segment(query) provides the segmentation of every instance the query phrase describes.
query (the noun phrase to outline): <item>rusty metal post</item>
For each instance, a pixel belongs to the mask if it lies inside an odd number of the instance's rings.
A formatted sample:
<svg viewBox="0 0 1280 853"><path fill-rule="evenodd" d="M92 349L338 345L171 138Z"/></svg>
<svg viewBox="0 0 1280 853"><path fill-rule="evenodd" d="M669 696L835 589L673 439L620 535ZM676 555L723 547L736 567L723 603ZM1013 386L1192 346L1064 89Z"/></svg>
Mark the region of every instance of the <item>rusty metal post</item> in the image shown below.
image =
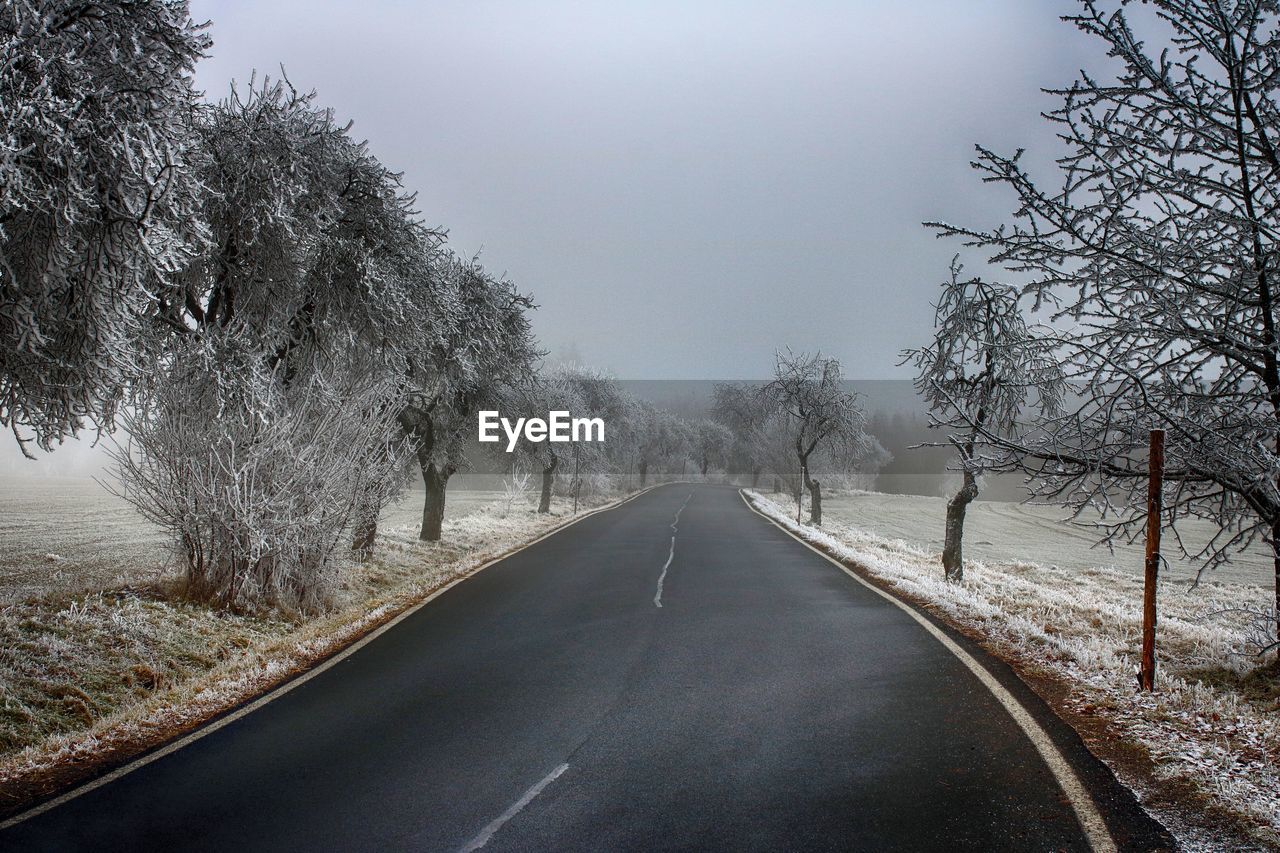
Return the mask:
<svg viewBox="0 0 1280 853"><path fill-rule="evenodd" d="M1149 474L1147 515L1141 663L1139 678L1140 689L1151 692L1154 688L1156 663L1155 654L1155 631L1157 619L1156 593L1160 558L1160 546L1162 511L1162 494L1165 430L1153 428L1150 433Z"/></svg>

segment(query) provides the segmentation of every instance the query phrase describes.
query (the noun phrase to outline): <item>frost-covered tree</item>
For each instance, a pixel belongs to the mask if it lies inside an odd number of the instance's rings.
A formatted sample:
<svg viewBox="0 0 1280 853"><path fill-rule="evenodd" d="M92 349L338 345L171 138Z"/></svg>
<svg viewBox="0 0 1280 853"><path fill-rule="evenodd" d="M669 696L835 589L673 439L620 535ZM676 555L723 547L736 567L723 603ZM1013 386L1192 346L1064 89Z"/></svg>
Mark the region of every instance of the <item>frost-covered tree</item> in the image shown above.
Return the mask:
<svg viewBox="0 0 1280 853"><path fill-rule="evenodd" d="M447 306L448 315L435 342L410 365L406 403L399 415L400 424L411 440L425 485L424 507L420 538L425 541L439 541L444 516L447 482L466 462L465 449L476 433L478 411L495 406L507 388L521 384L540 355L530 329L528 313L534 306L528 296L521 295L509 280L492 277L477 261L445 254L437 261L436 279L443 291L426 304Z"/></svg>
<svg viewBox="0 0 1280 853"><path fill-rule="evenodd" d="M647 404L630 394L619 390L619 404L621 409L616 422L610 425L605 449L612 467L618 474L627 489L638 484L640 449L644 438Z"/></svg>
<svg viewBox="0 0 1280 853"><path fill-rule="evenodd" d="M579 389L566 371L557 370L544 375L530 377L509 395L504 410L512 412L511 418L547 418L549 412L559 410L577 413L585 407ZM521 438L514 452L540 476L540 489L537 513L549 514L557 475L572 458L574 445L547 441L533 442Z"/></svg>
<svg viewBox="0 0 1280 853"><path fill-rule="evenodd" d="M804 487L811 494L810 523L820 526L822 515L821 482L812 476L812 461L820 450L840 461L853 460L867 452L868 446L864 416L857 404L857 394L846 389L839 360L816 354L795 354L789 351L776 353L774 378L759 390L762 410L778 410L785 418L796 467Z"/></svg>
<svg viewBox="0 0 1280 853"><path fill-rule="evenodd" d="M770 413L762 408L760 398L755 388L745 383L717 383L714 388L712 415L715 420L726 427L732 435L732 441L726 454L730 466L734 471L750 474L752 489L758 487L760 476L767 464L767 455L762 448L759 434Z"/></svg>
<svg viewBox="0 0 1280 853"><path fill-rule="evenodd" d="M407 445L374 445L369 436L388 435L395 425L397 382L370 374L363 359L350 362L342 369L312 370L290 382L281 381L284 365L271 366L263 351L245 338L220 330L178 341L176 355L157 366L163 375L146 385L123 418L128 443L114 450L122 484L119 493L146 517L171 534L186 571L188 595L236 610L253 611L265 606L312 611L324 605L333 584L332 552L356 522L362 496L395 480L409 453Z"/></svg>
<svg viewBox="0 0 1280 853"><path fill-rule="evenodd" d="M575 512L584 487L592 480L603 483L609 483L615 468L622 459L614 454L611 446L624 420L632 410L616 379L602 371L582 365L572 364L560 368L579 399L581 408L568 410L576 417L599 418L604 426L604 441L576 442L571 444L571 474L570 491L573 496Z"/></svg>
<svg viewBox="0 0 1280 853"><path fill-rule="evenodd" d="M691 425L694 444L693 451L701 476L705 478L712 464L724 464L727 454L733 443L734 437L729 428L714 420L702 419Z"/></svg>
<svg viewBox="0 0 1280 853"><path fill-rule="evenodd" d="M1147 429L1166 428L1166 521L1176 533L1179 519L1196 516L1213 522L1222 533L1191 553L1212 567L1260 537L1275 553L1276 596L1272 620L1280 616L1280 332L1280 279L1280 21L1276 3L1259 0L1155 0L1143 6L1155 13L1131 21L1127 4L1084 2L1069 22L1099 41L1116 69L1114 77L1084 74L1070 87L1055 91L1061 103L1049 116L1064 146L1058 183L1046 186L1029 174L1018 152L1009 157L980 147L974 165L987 181L1005 186L1017 196L1012 223L989 231L936 224L941 232L988 250L994 261L1030 279L1027 290L1071 337L1060 354L1078 398L1040 431L1009 441L986 429L983 436L1014 451L1038 480L1038 494L1080 507L1091 503L1119 513L1113 532L1138 534L1144 521Z"/></svg>
<svg viewBox="0 0 1280 853"><path fill-rule="evenodd" d="M196 158L190 118L194 102L190 74L210 41L190 19L185 2L166 0L11 0L0 10L0 424L13 430L21 445L30 440L47 449L88 422L109 429L124 387L147 365L138 355L139 338L157 302L172 291L172 278L202 247L205 237L197 205L204 192L192 161Z"/></svg>
<svg viewBox="0 0 1280 853"><path fill-rule="evenodd" d="M771 473L775 486L796 500L797 506L801 506L805 484L796 463L794 440L790 420L786 414L775 408L768 408L764 418L753 427L750 438L753 453L760 461L763 470Z"/></svg>
<svg viewBox="0 0 1280 853"><path fill-rule="evenodd" d="M1056 413L1064 393L1064 383L1050 339L1027 324L1015 287L962 276L962 267L955 259L936 308L934 339L925 347L904 352L904 359L917 367L916 390L930 406L932 425L948 431L948 441L956 450L963 484L947 504L942 562L947 580L963 580L963 531L967 507L979 494L981 473L992 460L983 452L987 445L984 434L1011 435L1025 406L1036 403L1044 414Z"/></svg>
<svg viewBox="0 0 1280 853"><path fill-rule="evenodd" d="M635 413L634 428L636 435L636 455L640 489L646 486L651 468L667 466L675 460L685 460L692 445L692 436L688 425L679 417L646 401L642 401L639 410Z"/></svg>
<svg viewBox="0 0 1280 853"><path fill-rule="evenodd" d="M206 154L200 178L208 190L200 212L210 231L210 247L182 272L177 293L157 303L165 333L183 336L211 329L235 329L260 341L274 364L284 364L287 376L303 372L325 352L359 343L403 362L403 354L388 343L407 336L409 327L429 340L438 334L433 326L423 326L413 312L437 236L420 227L412 217L413 196L402 192L399 175L383 166L330 110L316 106L314 93L300 93L286 81L265 80L201 110L197 126Z"/></svg>
<svg viewBox="0 0 1280 853"><path fill-rule="evenodd" d="M549 513L557 476L568 474L568 491L576 505L584 484L591 475L606 475L618 458L609 452L632 409L615 380L602 372L577 364L564 364L533 376L510 390L502 409L511 418L546 418L551 411L565 411L575 418L599 418L605 425L604 441L575 441L565 444L547 441L533 442L521 438L515 449L519 462L540 473L541 483L538 513Z"/></svg>
<svg viewBox="0 0 1280 853"><path fill-rule="evenodd" d="M331 114L285 83L265 82L201 110L197 125L205 150L201 180L209 190L199 210L210 234L206 249L175 278L176 290L158 299L150 337L151 368L135 381L129 457L121 465L126 492L146 515L168 519L186 557L192 592L225 605L242 606L256 602L311 605L321 596L336 537L351 535L355 520L382 506L399 485L403 456L395 419L402 407L407 354L389 343L407 337L423 255L433 248L433 236L415 223L399 183ZM412 330L430 342L436 327L417 322Z"/></svg>

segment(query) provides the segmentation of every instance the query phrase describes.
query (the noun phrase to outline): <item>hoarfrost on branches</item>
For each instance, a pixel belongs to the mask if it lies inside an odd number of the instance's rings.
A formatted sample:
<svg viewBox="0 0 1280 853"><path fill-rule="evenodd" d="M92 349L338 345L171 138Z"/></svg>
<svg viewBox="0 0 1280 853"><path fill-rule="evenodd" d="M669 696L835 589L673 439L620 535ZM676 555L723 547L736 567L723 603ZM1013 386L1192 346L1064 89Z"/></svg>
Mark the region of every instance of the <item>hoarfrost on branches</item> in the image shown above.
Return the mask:
<svg viewBox="0 0 1280 853"><path fill-rule="evenodd" d="M1006 437L1019 428L1019 417L1028 403L1036 404L1044 415L1058 412L1066 386L1054 353L1052 336L1027 325L1015 287L963 276L958 259L953 259L949 279L943 283L942 295L937 303L934 340L924 348L904 351L904 361L917 367L916 390L929 405L932 426L948 430L948 442L955 448L963 478L962 486L948 503L942 560L947 580L960 581L963 577L963 528L967 506L979 495L979 475L994 462L990 454L1002 455L999 447L991 448L983 436L987 431Z"/></svg>
<svg viewBox="0 0 1280 853"><path fill-rule="evenodd" d="M846 464L872 452L873 441L866 432L864 415L857 404L857 394L845 389L843 373L839 361L816 353L798 355L789 351L776 353L775 378L759 389L760 409L780 414L783 427L794 452L793 466L799 470L801 483L811 496L810 522L820 526L822 515L822 494L820 481L812 476L812 464L818 454L839 464Z"/></svg>
<svg viewBox="0 0 1280 853"><path fill-rule="evenodd" d="M119 493L148 518L172 534L186 568L189 595L235 609L251 610L265 605L309 610L321 607L332 588L332 553L354 525L363 495L393 480L408 456L404 443L389 450L370 442L370 436L385 435L394 427L398 390L391 380L371 380L364 370L312 372L304 380L282 382L283 367L271 368L261 351L215 334L186 343L162 380L153 384L136 410L124 416L129 442L113 451L123 485Z"/></svg>
<svg viewBox="0 0 1280 853"><path fill-rule="evenodd" d="M87 423L109 428L125 387L146 364L135 357L148 318L173 287L173 278L204 245L206 235L197 211L203 190L193 165L201 156L191 130L193 67L210 42L190 19L185 3L150 0L85 3L69 0L13 0L0 16L0 424L13 430L21 446L30 440L46 450Z"/></svg>
<svg viewBox="0 0 1280 853"><path fill-rule="evenodd" d="M1062 345L1060 356L1073 392L1070 406L1034 430L1013 439L981 426L984 440L1013 452L1035 481L1036 495L1083 507L1091 503L1118 513L1111 535L1137 535L1144 520L1147 430L1166 429L1166 520L1176 536L1179 517L1194 516L1212 520L1222 533L1193 554L1211 568L1260 537L1276 551L1276 598L1280 603L1280 339L1277 332L1280 216L1280 22L1274 1L1156 0L1147 40L1140 38L1121 5L1086 2L1067 20L1100 42L1121 67L1114 80L1084 74L1068 88L1053 91L1061 105L1048 115L1065 147L1057 188L1045 188L1024 169L1019 151L1008 157L979 146L974 166L986 180L1011 188L1017 199L1012 223L986 231L936 223L938 231L989 251L993 262L1027 278L1026 295L1050 311Z"/></svg>
<svg viewBox="0 0 1280 853"><path fill-rule="evenodd" d="M446 252L437 259L431 278L441 292L436 296L426 293L414 305L425 326L434 325L440 333L410 359L405 377L405 403L399 413L399 423L413 446L426 489L420 539L435 542L441 535L448 479L468 462L464 451L475 430L477 413L500 399L503 391L527 377L538 355L526 313L534 307L530 298L520 293L510 281L490 275L476 259L463 259ZM418 334L411 325L407 331L412 341ZM445 316L440 316L438 305L447 305Z"/></svg>

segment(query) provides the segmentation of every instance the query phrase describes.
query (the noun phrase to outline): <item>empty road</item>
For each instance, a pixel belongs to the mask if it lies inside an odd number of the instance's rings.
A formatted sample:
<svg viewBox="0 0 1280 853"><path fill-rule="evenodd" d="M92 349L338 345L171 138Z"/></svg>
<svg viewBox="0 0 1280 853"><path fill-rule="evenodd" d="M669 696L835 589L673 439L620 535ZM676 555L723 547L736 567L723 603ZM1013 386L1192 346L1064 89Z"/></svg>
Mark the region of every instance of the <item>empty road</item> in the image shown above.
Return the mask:
<svg viewBox="0 0 1280 853"><path fill-rule="evenodd" d="M433 851L701 850L1088 850L1092 842L1044 758L981 679L918 622L750 510L733 488L673 484L592 516L460 583L348 658L250 714L127 775L0 832L1 850ZM1082 782L1108 827L1094 848L1153 849L1169 841L1076 738L1000 665L959 641L1025 704Z"/></svg>

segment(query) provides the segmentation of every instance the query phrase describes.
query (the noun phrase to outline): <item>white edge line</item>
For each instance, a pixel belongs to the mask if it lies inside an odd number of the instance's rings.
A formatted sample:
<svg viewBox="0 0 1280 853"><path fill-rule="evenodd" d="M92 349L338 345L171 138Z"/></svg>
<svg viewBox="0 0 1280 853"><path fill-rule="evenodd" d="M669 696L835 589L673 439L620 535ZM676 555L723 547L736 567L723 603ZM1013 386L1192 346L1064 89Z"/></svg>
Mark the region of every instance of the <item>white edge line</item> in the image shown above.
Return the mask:
<svg viewBox="0 0 1280 853"><path fill-rule="evenodd" d="M559 766L527 791L511 806L501 815L483 828L480 833L461 849L459 853L471 853L484 847L503 825L516 815L544 790L547 786L561 775L570 767L565 763Z"/></svg>
<svg viewBox="0 0 1280 853"><path fill-rule="evenodd" d="M799 536L753 505L743 489L738 491L748 508L803 545L840 569L847 575L901 609L924 628L967 667L999 702L1032 743L1068 799L1091 848L1099 853L1110 853L1117 850L1116 844L1094 802L1070 764L1028 710L981 664L944 632L910 605L861 577L844 564Z"/></svg>
<svg viewBox="0 0 1280 853"><path fill-rule="evenodd" d="M346 648L257 698L238 710L205 724L175 741L43 803L0 822L0 830L4 830L58 807L179 750L246 716L300 686L346 659L449 590L494 565L596 514L612 510L664 484L654 484L615 502L589 511L551 529L537 538L480 565L451 581Z"/></svg>

